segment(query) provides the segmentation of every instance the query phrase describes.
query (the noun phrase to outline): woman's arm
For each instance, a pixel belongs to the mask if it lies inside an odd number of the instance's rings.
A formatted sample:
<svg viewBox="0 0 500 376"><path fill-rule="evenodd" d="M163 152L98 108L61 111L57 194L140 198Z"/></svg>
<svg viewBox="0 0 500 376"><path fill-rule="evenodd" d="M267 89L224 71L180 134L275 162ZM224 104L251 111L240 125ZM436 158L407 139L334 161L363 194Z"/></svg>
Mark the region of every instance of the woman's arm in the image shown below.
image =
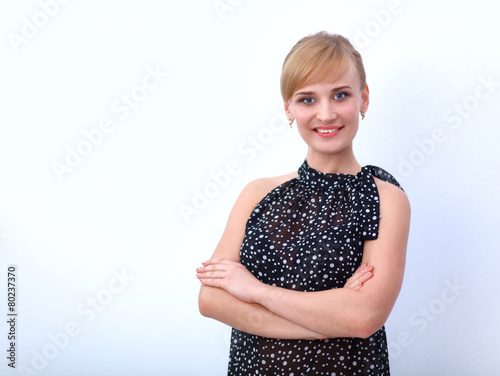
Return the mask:
<svg viewBox="0 0 500 376"><path fill-rule="evenodd" d="M271 338L292 339L322 339L326 336L305 328L272 312L259 304L242 301L221 288L210 287L210 284L203 284L199 296L199 310L202 315L222 322L232 327L252 334ZM239 264L239 253L244 234L244 230L246 222L256 204L263 198L268 191L277 185L276 181L269 181L269 179L261 179L248 184L240 195L232 210L224 233L214 252L213 259L221 258L245 268ZM361 268L346 282L346 287L353 289L358 289L372 276L371 272L373 268L368 266L365 270ZM198 278L200 278L200 272L202 268L198 268Z"/></svg>
<svg viewBox="0 0 500 376"><path fill-rule="evenodd" d="M266 285L260 282L240 265L228 260L212 260L204 266L204 284L222 288L241 300L259 304L281 317L314 332L330 337L359 337L366 338L382 327L389 315L401 288L405 264L407 240L409 232L410 208L406 194L398 188L389 183L377 180L380 200L381 215L378 239L365 242L363 261L374 267L373 278L360 289L350 289L346 288L315 292L299 292Z"/></svg>
<svg viewBox="0 0 500 376"><path fill-rule="evenodd" d="M301 326L284 319L258 304L254 304L242 301L222 289L202 285L198 300L200 313L204 316L218 320L234 328L253 334L271 338L294 339L320 339L325 337ZM224 258L235 263L239 263L239 254L244 235L246 222L257 203L266 195L268 191L277 185L270 186L268 179L259 179L248 184L238 198L231 212L224 232L211 258Z"/></svg>
<svg viewBox="0 0 500 376"><path fill-rule="evenodd" d="M259 304L246 302L237 298L221 288L202 286L199 297L200 307L200 311L203 316L210 317L239 330L256 335L270 338L289 339L324 339L329 337L315 332L281 317ZM373 276L373 267L365 264L363 264L347 282L344 288L356 290L361 288L365 282ZM233 261L225 260L227 262L234 263ZM244 268L241 264L237 264L241 267ZM201 283L206 283L203 279Z"/></svg>
<svg viewBox="0 0 500 376"><path fill-rule="evenodd" d="M291 339L324 339L326 337L296 324L277 315L260 305L244 302L236 298L222 289L213 287L202 286L199 297L200 305L200 311L203 316L210 317L226 324L236 329L252 334L264 337L272 338Z"/></svg>

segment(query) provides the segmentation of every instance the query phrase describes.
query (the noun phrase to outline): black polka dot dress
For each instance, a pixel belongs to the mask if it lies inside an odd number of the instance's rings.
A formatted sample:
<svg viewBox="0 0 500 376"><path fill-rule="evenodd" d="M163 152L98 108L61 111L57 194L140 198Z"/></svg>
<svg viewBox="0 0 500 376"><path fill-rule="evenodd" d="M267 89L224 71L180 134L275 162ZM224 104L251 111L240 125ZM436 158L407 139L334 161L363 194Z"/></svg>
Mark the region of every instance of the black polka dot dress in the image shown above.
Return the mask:
<svg viewBox="0 0 500 376"><path fill-rule="evenodd" d="M379 167L365 165L357 175L343 174L326 174L311 168L305 160L298 170L298 177L284 183L272 190L257 204L247 222L239 259L258 279L266 284L299 291L318 291L343 287L347 280L361 264L364 241L378 238L379 202L378 192L373 176L402 188L394 177ZM388 351L384 327L368 338L334 338L322 340L286 340L265 338L233 329L231 341L228 375L279 375L294 376L317 375L389 375Z"/></svg>

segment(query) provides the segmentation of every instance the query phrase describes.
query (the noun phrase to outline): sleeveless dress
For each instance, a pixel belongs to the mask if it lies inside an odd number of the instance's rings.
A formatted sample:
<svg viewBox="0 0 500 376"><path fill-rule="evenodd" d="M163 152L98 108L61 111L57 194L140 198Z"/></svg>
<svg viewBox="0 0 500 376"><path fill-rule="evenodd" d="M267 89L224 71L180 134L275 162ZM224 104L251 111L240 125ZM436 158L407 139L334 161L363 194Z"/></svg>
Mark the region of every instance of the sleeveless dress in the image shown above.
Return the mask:
<svg viewBox="0 0 500 376"><path fill-rule="evenodd" d="M255 207L246 224L245 235L240 252L240 261L253 275L266 284L299 291L318 291L343 287L346 281L362 263L364 240L377 239L380 214L378 192L373 176L402 188L393 176L379 167L365 165L357 175L343 174L325 174L310 167L305 159L298 171L298 177L290 180L271 190ZM389 375L388 351L385 331L384 327L368 338L333 338L321 340L289 340L265 338L233 329L229 356L228 375L234 376L265 375L307 376L312 375Z"/></svg>

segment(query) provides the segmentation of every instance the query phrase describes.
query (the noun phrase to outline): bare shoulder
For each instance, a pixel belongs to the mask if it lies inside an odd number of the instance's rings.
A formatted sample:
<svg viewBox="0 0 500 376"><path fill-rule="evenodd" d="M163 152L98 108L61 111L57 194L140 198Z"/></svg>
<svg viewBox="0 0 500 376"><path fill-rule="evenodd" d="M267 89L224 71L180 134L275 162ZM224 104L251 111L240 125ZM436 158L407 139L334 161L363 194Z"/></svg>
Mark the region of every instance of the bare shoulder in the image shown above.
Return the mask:
<svg viewBox="0 0 500 376"><path fill-rule="evenodd" d="M297 177L299 172L295 171L294 172L287 174L274 177L269 177L261 178L254 180L247 184L242 193L242 195L244 194L246 199L252 203L253 207L258 203L272 190L282 184Z"/></svg>
<svg viewBox="0 0 500 376"><path fill-rule="evenodd" d="M405 216L409 216L411 211L409 199L404 191L395 185L388 182L382 180L374 176L375 183L376 183L379 194L381 210L386 211L396 211L400 214Z"/></svg>
<svg viewBox="0 0 500 376"><path fill-rule="evenodd" d="M257 204L266 196L268 192L285 182L299 175L295 172L289 174L276 177L256 179L247 184L240 194L230 213L226 228L214 252L213 257L218 257L227 258L235 261L239 261L239 252L244 237L245 229L245 225L249 217Z"/></svg>
<svg viewBox="0 0 500 376"><path fill-rule="evenodd" d="M270 191L282 184L298 176L297 171L288 174L275 177L269 177L256 179L248 183L241 192L236 202L234 209L239 217L243 217L248 218L255 207Z"/></svg>

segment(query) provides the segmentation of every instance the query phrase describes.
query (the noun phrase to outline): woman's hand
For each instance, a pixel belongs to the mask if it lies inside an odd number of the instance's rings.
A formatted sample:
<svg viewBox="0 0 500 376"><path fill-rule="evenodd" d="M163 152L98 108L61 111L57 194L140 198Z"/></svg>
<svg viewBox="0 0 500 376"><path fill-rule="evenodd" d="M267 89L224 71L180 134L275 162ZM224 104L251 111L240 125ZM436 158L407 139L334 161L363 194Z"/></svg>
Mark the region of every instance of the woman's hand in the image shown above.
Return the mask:
<svg viewBox="0 0 500 376"><path fill-rule="evenodd" d="M363 285L366 282L373 277L373 266L363 263L349 279L345 282L344 288L350 288L356 290L360 289Z"/></svg>
<svg viewBox="0 0 500 376"><path fill-rule="evenodd" d="M220 288L225 290L236 298L249 303L255 302L255 293L263 287L263 283L250 273L242 264L223 258L214 258L203 263L203 267L197 268L197 277L203 285ZM373 266L363 263L349 279L345 283L344 288L349 288L355 290L360 289L364 283L373 277Z"/></svg>
<svg viewBox="0 0 500 376"><path fill-rule="evenodd" d="M263 283L250 273L242 264L223 258L215 258L202 263L203 267L197 268L197 277L203 285L208 286L222 288L235 297L245 302L254 303L254 294L256 290L263 287Z"/></svg>

